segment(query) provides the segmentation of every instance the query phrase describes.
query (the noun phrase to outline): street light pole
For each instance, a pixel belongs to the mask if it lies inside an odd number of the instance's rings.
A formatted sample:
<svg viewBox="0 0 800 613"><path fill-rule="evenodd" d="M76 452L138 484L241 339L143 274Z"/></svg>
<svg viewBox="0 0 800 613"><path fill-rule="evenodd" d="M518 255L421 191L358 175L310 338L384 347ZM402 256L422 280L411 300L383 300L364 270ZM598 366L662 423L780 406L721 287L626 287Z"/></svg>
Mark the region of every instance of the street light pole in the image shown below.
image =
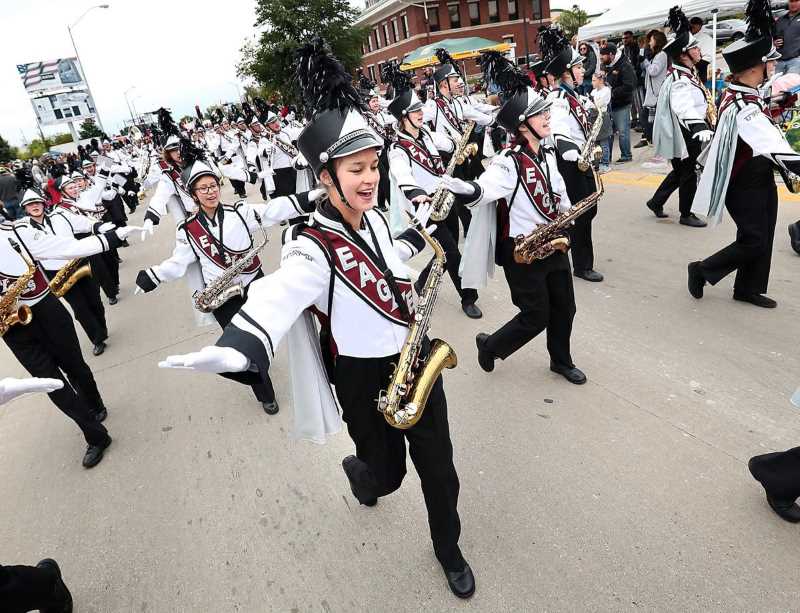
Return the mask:
<svg viewBox="0 0 800 613"><path fill-rule="evenodd" d="M87 77L85 66L80 59L72 31L72 30L92 9L99 8L107 9L111 5L105 4L93 6L86 10L71 26L67 26L68 31L75 55L82 69L84 78L90 98L95 103L95 113L99 127L104 130L96 104L89 84L88 75ZM76 133L74 126L74 122L70 122L71 129L74 140Z"/></svg>
<svg viewBox="0 0 800 613"><path fill-rule="evenodd" d="M131 115L132 125L135 125L136 121L132 110L131 109L131 105L129 100L128 99L127 95L131 90L135 89L136 86L132 86L126 90L123 94L124 97L130 114Z"/></svg>

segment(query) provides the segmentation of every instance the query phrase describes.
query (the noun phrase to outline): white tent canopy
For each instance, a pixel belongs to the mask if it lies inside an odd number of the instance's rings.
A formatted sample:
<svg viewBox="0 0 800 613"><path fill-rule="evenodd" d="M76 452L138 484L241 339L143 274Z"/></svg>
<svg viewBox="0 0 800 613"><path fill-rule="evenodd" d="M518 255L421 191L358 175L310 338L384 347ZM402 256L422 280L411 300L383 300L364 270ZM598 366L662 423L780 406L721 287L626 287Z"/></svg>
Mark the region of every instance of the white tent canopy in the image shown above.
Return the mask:
<svg viewBox="0 0 800 613"><path fill-rule="evenodd" d="M589 40L621 34L625 31L630 30L634 32L663 27L671 7L680 4L683 11L689 18L696 16L703 18L709 18L713 9L719 9L719 17L745 11L747 0L689 0L679 3L675 0L625 0L622 4L606 12L579 29L578 36L579 40Z"/></svg>

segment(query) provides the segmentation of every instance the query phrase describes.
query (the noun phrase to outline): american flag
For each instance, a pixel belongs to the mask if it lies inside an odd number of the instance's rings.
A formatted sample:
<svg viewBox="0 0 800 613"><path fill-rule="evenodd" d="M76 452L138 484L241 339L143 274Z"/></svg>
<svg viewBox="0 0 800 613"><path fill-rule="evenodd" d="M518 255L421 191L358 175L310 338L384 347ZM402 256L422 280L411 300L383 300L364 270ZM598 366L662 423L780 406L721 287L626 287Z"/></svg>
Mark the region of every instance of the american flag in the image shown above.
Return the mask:
<svg viewBox="0 0 800 613"><path fill-rule="evenodd" d="M17 65L17 69L21 76L26 89L33 87L46 80L51 80L55 78L55 73L57 73L60 59L47 62L40 62Z"/></svg>

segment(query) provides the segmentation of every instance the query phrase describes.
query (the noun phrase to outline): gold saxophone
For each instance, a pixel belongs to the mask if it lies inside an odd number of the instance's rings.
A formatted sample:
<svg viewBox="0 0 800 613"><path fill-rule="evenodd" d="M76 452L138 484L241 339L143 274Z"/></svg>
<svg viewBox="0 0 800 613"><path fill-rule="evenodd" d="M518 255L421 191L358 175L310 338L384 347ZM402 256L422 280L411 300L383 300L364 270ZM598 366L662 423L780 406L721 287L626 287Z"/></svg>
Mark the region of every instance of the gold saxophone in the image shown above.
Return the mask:
<svg viewBox="0 0 800 613"><path fill-rule="evenodd" d="M429 396L433 386L444 368L454 368L457 364L456 352L446 342L439 339L432 339L430 353L423 359L420 355L425 337L429 329L436 300L445 268L446 257L439 242L418 226L417 230L434 251L434 262L425 285L419 297L417 308L397 363L386 389L380 392L378 400L378 410L383 413L388 424L399 429L407 429L415 425L422 416Z"/></svg>
<svg viewBox="0 0 800 613"><path fill-rule="evenodd" d="M50 290L57 297L62 297L81 279L92 275L91 269L88 263L79 258L77 258L70 261L58 271L49 283Z"/></svg>
<svg viewBox="0 0 800 613"><path fill-rule="evenodd" d="M570 244L567 234L568 229L576 219L595 205L604 192L604 188L601 180L595 169L591 167L596 186L596 191L577 203L569 210L559 214L552 222L538 226L527 236L520 235L515 237L514 260L518 263L530 264L535 260L544 259L558 250L566 252Z"/></svg>
<svg viewBox="0 0 800 613"><path fill-rule="evenodd" d="M598 114L587 137L583 148L580 152L577 163L578 169L582 172L586 172L594 161L599 160L602 155L602 148L596 145L596 141L604 119L604 112L598 108Z"/></svg>
<svg viewBox="0 0 800 613"><path fill-rule="evenodd" d="M27 269L0 298L0 336L2 336L13 326L17 324L27 325L33 320L33 315L29 306L19 304L19 297L26 291L29 283L36 273L36 268L35 264L22 254L18 247L14 247L26 263Z"/></svg>
<svg viewBox="0 0 800 613"><path fill-rule="evenodd" d="M451 176L456 166L462 164L468 157L477 153L477 144L468 142L475 126L475 121L469 121L466 125L462 136L455 148L452 156L444 173ZM435 221L442 221L447 217L455 200L454 195L449 191L444 188L444 184L440 183L437 189L432 196L431 203L432 210L430 218Z"/></svg>

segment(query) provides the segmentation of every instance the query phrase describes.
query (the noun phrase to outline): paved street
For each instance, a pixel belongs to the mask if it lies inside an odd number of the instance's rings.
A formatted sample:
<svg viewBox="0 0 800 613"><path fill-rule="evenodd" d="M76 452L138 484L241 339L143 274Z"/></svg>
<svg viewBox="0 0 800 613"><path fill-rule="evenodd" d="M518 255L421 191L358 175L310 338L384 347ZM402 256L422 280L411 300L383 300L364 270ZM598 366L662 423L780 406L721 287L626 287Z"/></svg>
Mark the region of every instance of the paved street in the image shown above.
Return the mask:
<svg viewBox="0 0 800 613"><path fill-rule="evenodd" d="M602 284L574 281L578 308L573 335L573 357L590 378L586 386L573 386L550 372L543 336L486 374L477 367L474 334L495 329L515 313L501 269L478 301L486 316L476 323L461 314L457 294L446 279L432 332L454 345L461 363L445 375L451 428L461 485L462 548L476 574L477 594L466 604L451 595L432 552L419 482L411 464L404 487L371 509L357 506L339 463L353 448L345 432L323 447L288 439L291 408L285 347L272 371L282 409L276 417L265 416L248 389L211 375L157 369L158 360L214 342L217 328L195 328L184 283L162 286L154 295L132 296L136 271L169 255L175 234L168 221L148 243L122 251L123 294L119 305L107 308L111 333L107 352L96 359L80 330L83 347L109 408L108 427L115 441L102 464L88 472L79 465L85 446L78 430L43 397L27 397L0 409L0 560L30 564L47 555L59 560L79 613L141 612L380 611L797 611L800 529L773 516L745 464L752 454L800 445L800 418L788 399L800 382L800 259L789 247L786 225L800 217L800 203L784 199L779 211L769 295L780 303L772 312L731 301L732 277L707 290L703 301L692 300L686 290L686 264L713 252L734 238L729 219L716 229L697 230L677 225L677 194L667 208L672 218L658 221L644 206L656 180L631 171L607 175L606 193L594 225L597 267L607 278ZM24 371L0 343L1 376L20 376ZM264 260L274 269L280 244L276 228ZM427 256L412 261L419 271Z"/></svg>

